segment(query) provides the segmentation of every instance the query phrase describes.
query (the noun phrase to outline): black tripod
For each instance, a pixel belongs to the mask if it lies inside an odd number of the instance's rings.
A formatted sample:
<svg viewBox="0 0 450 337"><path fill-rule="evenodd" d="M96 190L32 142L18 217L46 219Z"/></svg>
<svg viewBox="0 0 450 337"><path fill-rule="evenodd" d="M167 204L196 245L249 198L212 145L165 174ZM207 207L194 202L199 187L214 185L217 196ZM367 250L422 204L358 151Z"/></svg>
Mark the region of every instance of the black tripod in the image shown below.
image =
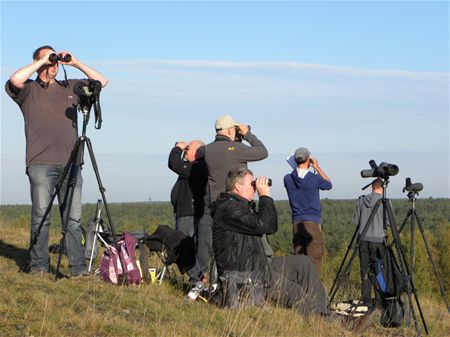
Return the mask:
<svg viewBox="0 0 450 337"><path fill-rule="evenodd" d="M113 222L105 195L105 189L102 184L92 146L90 139L86 135L86 130L89 119L90 110L93 103L96 103L96 119L98 115L97 106L99 110L98 94L102 86L96 88L94 93L89 91L93 82L90 82L89 87L81 82L75 86L74 93L80 95L80 104L77 108L83 113L83 124L81 136L79 136L71 153L69 160L65 166L52 194L46 210L36 232L32 235L28 252L28 257L37 240L43 226L51 210L52 205L55 198L59 193L67 177L68 178L66 191L64 197L60 210L65 209L65 216L61 210L62 225L61 236L59 247L59 252L55 274L55 281L60 276L59 271L62 254L65 250L65 242L67 231L67 227L70 220L70 213L78 175L84 163L83 159L85 146L87 147L102 198L104 206L108 219L111 233L114 240L114 245L119 253L120 248L116 241L116 237ZM118 254L122 268L125 272L124 263L120 253ZM121 281L127 284L127 277L126 273ZM87 94L75 90L75 89L84 89Z"/></svg>
<svg viewBox="0 0 450 337"><path fill-rule="evenodd" d="M389 182L389 177L386 175L382 177L383 185L383 196L373 209L361 234L358 237L359 228L357 227L342 261L330 291L328 307L331 305L336 295L340 285L340 283L350 275L351 265L361 244L362 238L364 238L369 228L373 222L375 216L380 206L383 207L383 227L387 229L389 223L394 244L400 264L400 270L402 277L403 289L407 289L406 293L408 298L408 305L413 318L417 335L420 335L420 332L412 300L412 295L413 295L420 314L421 318L426 334L428 334L428 330L412 279L409 273L404 254L401 247L401 243L399 233L392 210L389 199L386 196L386 189ZM352 247L353 246L353 251L346 265L345 263ZM356 243L353 245L355 239L356 237Z"/></svg>
<svg viewBox="0 0 450 337"><path fill-rule="evenodd" d="M406 178L406 185L402 192L409 191L407 195L411 203L411 207L408 211L399 229L399 234L405 228L409 218L410 220L410 232L411 236L410 247L410 260L409 265L411 278L413 278L414 268L414 241L415 223L417 223L419 229L427 251L428 256L439 284L441 294L447 306L447 309L450 313L450 309L445 290L435 264L433 260L430 248L427 240L425 235L423 227L419 217L416 211L416 195L418 195L418 192L422 190L423 185L419 183L411 184L410 178Z"/></svg>

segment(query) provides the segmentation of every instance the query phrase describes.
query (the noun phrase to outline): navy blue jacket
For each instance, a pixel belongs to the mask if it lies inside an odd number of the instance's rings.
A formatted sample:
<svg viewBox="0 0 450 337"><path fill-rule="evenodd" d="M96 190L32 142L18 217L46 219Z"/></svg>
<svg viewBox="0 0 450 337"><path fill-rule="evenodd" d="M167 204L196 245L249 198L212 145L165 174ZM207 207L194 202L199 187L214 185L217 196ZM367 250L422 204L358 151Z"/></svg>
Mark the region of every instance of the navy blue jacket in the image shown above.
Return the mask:
<svg viewBox="0 0 450 337"><path fill-rule="evenodd" d="M317 223L321 223L321 210L319 190L330 190L332 186L331 182L324 179L319 175L311 172L307 173L303 179L299 177L296 168L289 174L285 175L284 180L284 185L287 191L288 196L292 212L292 222L295 223L302 221L312 221Z"/></svg>

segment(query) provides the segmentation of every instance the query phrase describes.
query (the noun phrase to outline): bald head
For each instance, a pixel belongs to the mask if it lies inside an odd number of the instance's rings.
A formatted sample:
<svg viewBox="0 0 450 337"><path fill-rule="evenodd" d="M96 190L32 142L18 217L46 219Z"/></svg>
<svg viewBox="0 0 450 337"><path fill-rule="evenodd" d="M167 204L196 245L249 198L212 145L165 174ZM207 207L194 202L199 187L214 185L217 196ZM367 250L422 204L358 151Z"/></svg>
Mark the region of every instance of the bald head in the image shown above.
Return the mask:
<svg viewBox="0 0 450 337"><path fill-rule="evenodd" d="M188 145L188 149L185 154L185 159L190 162L195 161L195 160L204 156L204 147L205 143L200 140L192 140Z"/></svg>

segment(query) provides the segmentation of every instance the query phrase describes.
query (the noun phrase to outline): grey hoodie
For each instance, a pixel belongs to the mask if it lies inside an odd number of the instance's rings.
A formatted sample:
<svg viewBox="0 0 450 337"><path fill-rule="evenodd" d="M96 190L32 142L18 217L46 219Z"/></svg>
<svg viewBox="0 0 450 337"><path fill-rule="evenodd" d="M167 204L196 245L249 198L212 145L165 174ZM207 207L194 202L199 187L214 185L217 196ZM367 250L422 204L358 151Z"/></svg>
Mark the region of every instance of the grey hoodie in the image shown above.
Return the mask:
<svg viewBox="0 0 450 337"><path fill-rule="evenodd" d="M373 192L369 194L359 197L357 203L355 212L353 216L352 222L359 227L359 234L361 235L366 225L371 213L378 201L382 200L382 195ZM385 231L383 225L383 206L380 202L380 205L375 215L372 223L368 229L364 238L360 238L364 241L376 242L380 243L383 242L385 235Z"/></svg>

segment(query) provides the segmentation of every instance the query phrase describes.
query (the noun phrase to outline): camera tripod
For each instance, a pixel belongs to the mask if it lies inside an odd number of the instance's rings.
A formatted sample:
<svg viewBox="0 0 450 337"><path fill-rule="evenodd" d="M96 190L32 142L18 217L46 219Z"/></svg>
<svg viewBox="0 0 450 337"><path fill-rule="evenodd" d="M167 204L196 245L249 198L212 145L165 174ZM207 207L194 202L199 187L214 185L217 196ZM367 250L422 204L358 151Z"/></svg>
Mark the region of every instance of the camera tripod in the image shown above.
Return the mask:
<svg viewBox="0 0 450 337"><path fill-rule="evenodd" d="M383 196L377 203L372 210L368 219L360 235L358 237L359 227L357 226L347 250L345 254L333 283L330 291L328 307L331 305L337 293L341 282L350 275L351 265L361 244L362 239L364 238L369 228L373 222L380 205L383 210L383 227L386 229L390 225L393 242L399 261L402 283L408 298L408 306L413 318L417 335L421 335L412 300L413 296L418 309L426 335L429 333L413 282L406 263L406 259L402 249L399 233L389 200L386 196L386 191L389 180L389 176L382 177L383 185ZM353 251L346 265L346 260L353 246ZM398 265L397 261L393 255L394 262Z"/></svg>
<svg viewBox="0 0 450 337"><path fill-rule="evenodd" d="M54 199L60 192L62 187L67 179L66 191L63 200L59 200L60 204L60 210L62 223L61 236L59 247L59 252L55 274L55 282L60 275L59 272L62 254L65 250L65 244L68 225L70 218L72 203L78 176L81 169L84 164L84 150L86 146L88 150L91 162L102 198L110 229L116 249L120 252L120 247L117 245L114 227L110 211L106 200L105 191L100 177L96 160L93 151L91 141L86 135L86 129L89 119L89 113L91 105L83 106L79 108L83 115L83 121L82 134L78 138L71 153L70 157L62 172L51 196L48 205L36 231L31 237L28 252L28 256L30 256L31 251L39 236L45 222L50 213ZM119 254L120 262L122 266L122 270L126 270L121 255ZM125 274L122 282L127 283L127 275Z"/></svg>
<svg viewBox="0 0 450 337"><path fill-rule="evenodd" d="M425 234L422 224L418 215L416 211L416 195L418 195L418 191L410 190L407 195L411 203L411 207L408 211L399 229L400 234L405 227L410 217L410 233L411 237L410 246L410 260L409 265L411 278L413 278L414 268L414 241L415 223L417 223L419 229L427 251L428 257L432 265L434 272L439 284L441 294L446 304L448 312L450 312L449 302L448 302L446 293L442 282L433 259L429 245L427 240Z"/></svg>

